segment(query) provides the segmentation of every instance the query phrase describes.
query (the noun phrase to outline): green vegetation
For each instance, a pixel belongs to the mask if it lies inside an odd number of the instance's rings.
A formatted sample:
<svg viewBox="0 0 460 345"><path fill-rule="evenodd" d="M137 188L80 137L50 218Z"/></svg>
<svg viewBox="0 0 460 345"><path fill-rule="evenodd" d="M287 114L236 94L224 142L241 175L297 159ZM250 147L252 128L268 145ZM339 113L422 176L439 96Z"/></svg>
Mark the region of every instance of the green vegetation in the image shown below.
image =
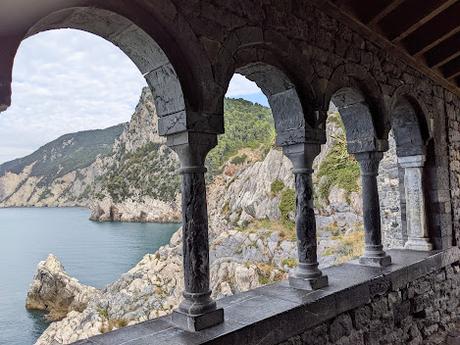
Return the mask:
<svg viewBox="0 0 460 345"><path fill-rule="evenodd" d="M337 256L336 259L336 263L338 264L350 261L359 257L363 254L364 250L364 229L360 226L355 230L344 234L340 234L332 238L338 242L332 247L326 248L322 255L327 256L333 255Z"/></svg>
<svg viewBox="0 0 460 345"><path fill-rule="evenodd" d="M107 155L111 153L114 142L121 134L124 128L124 123L123 124L100 130L91 130L67 134L43 146L29 156L14 160L0 165L0 176L5 174L8 171L18 174L27 166L35 163L32 169L31 176L43 176L38 185L41 186L47 186L55 179L61 177L74 170L87 167L92 164L99 155Z"/></svg>
<svg viewBox="0 0 460 345"><path fill-rule="evenodd" d="M259 220L255 220L245 226L235 228L235 230L242 231L240 232L254 233L261 229L268 229L267 236L274 232L278 232L281 239L292 240L296 240L295 228L293 223L286 224L286 222L268 219L263 219Z"/></svg>
<svg viewBox="0 0 460 345"><path fill-rule="evenodd" d="M288 259L283 259L282 262L283 266L288 266L289 268L293 268L297 266L298 264L298 263L297 259L291 258L286 258Z"/></svg>
<svg viewBox="0 0 460 345"><path fill-rule="evenodd" d="M102 333L106 333L112 331L112 330L122 328L127 326L128 325L128 321L124 319L112 319L109 317L109 313L107 308L98 308L98 313L100 317L102 320L102 324L98 330Z"/></svg>
<svg viewBox="0 0 460 345"><path fill-rule="evenodd" d="M230 162L233 164L238 165L245 163L247 159L248 158L246 154L242 154L244 155L238 155L232 158Z"/></svg>
<svg viewBox="0 0 460 345"><path fill-rule="evenodd" d="M258 276L259 284L264 285L278 281L282 280L284 277L283 272L276 269L274 265L271 263L256 263Z"/></svg>
<svg viewBox="0 0 460 345"><path fill-rule="evenodd" d="M285 186L284 182L279 179L276 179L272 182L271 187L271 192L273 196L278 195L285 187Z"/></svg>
<svg viewBox="0 0 460 345"><path fill-rule="evenodd" d="M149 143L133 152L122 153L116 165L105 175L101 179L102 189L106 191L116 203L131 198L137 199L141 200L143 196L149 196L153 198L165 201L173 201L178 193L180 180L175 171L178 167L177 162L171 157L169 148L161 148L159 143Z"/></svg>
<svg viewBox="0 0 460 345"><path fill-rule="evenodd" d="M323 201L327 201L332 187L336 187L345 190L348 194L359 191L359 183L360 171L358 162L353 157L348 154L344 128L342 123L338 114L331 114L329 121L337 123L342 130L338 136L333 138L334 140L334 144L320 165L318 170L317 177L319 180L317 191L319 199Z"/></svg>
<svg viewBox="0 0 460 345"><path fill-rule="evenodd" d="M279 209L281 213L281 219L284 224L290 228L294 228L294 223L289 214L295 214L296 202L296 195L294 190L290 188L285 188L281 194L281 197L279 205Z"/></svg>
<svg viewBox="0 0 460 345"><path fill-rule="evenodd" d="M225 133L219 137L218 145L207 155L207 167L209 172L213 176L219 173L223 164L233 155L237 154L238 150L245 148L261 149L265 152L274 144L275 133L272 114L270 109L261 105L241 99L225 99L224 107ZM242 163L242 157L234 164Z"/></svg>

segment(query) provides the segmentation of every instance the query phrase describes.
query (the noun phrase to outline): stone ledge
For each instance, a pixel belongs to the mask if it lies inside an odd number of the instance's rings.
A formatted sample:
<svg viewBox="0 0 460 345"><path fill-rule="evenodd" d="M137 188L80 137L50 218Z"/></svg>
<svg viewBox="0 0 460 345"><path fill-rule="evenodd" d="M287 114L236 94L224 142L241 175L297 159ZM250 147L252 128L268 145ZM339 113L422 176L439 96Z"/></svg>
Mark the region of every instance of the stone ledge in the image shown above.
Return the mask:
<svg viewBox="0 0 460 345"><path fill-rule="evenodd" d="M186 332L173 326L168 316L142 323L75 343L79 345L95 344L100 345L175 345L210 344L214 345L249 344L277 344L340 314L369 303L372 297L396 290L419 278L460 260L460 249L456 247L444 251L422 252L403 250L389 250L388 254L392 256L393 264L385 268L367 267L361 266L355 261L345 264L324 269L324 273L329 276L330 286L314 291L297 290L290 287L286 281L266 286L219 300L217 305L225 309L225 323L197 333Z"/></svg>

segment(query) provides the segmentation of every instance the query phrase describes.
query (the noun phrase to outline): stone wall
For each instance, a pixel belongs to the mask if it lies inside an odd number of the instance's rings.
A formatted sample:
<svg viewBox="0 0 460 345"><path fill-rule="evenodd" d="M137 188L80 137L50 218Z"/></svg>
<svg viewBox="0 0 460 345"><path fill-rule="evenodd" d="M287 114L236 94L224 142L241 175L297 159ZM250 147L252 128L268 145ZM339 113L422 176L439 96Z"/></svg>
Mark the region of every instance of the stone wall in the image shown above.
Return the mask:
<svg viewBox="0 0 460 345"><path fill-rule="evenodd" d="M407 285L383 295L377 295L373 297L370 303L351 311L343 313L334 318L284 342L279 345L369 345L398 345L439 344L443 342L448 331L456 327L460 317L460 261L411 282Z"/></svg>
<svg viewBox="0 0 460 345"><path fill-rule="evenodd" d="M453 228L456 245L460 245L460 100L453 95L447 92L446 105L446 114L448 119L449 149L451 196L452 200L450 205L449 199L449 195L445 195L443 207L446 208L452 207L453 219Z"/></svg>

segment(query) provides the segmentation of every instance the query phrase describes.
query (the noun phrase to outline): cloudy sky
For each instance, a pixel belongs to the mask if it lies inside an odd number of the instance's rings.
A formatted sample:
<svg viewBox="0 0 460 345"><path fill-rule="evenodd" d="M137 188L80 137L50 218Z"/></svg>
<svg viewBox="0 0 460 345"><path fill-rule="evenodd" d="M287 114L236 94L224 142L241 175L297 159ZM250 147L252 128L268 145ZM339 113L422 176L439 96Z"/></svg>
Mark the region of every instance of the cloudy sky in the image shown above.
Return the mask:
<svg viewBox="0 0 460 345"><path fill-rule="evenodd" d="M89 129L103 128L123 122L128 121L138 100L141 88L146 84L140 73L131 61L117 48L110 43L96 36L76 30L57 30L38 34L24 41L20 47L16 58L13 73L13 91L12 106L5 112L0 114L0 163L29 154L46 143L66 133ZM267 100L254 83L239 75L234 75L227 94L228 97L243 98L267 105Z"/></svg>

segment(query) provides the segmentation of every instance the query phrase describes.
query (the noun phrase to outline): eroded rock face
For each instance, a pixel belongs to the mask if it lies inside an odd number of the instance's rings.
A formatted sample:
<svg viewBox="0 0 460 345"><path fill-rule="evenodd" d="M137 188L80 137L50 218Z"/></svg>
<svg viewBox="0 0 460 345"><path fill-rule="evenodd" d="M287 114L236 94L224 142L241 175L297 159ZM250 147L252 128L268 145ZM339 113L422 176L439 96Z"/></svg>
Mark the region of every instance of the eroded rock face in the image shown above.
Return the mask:
<svg viewBox="0 0 460 345"><path fill-rule="evenodd" d="M95 288L81 284L77 279L71 277L65 272L64 267L55 255L50 254L45 261L38 263L37 271L31 284L27 295L26 304L27 309L41 310L47 312L47 319L54 321L62 319L71 311L75 311L82 312L87 306L89 301L98 295L99 291Z"/></svg>
<svg viewBox="0 0 460 345"><path fill-rule="evenodd" d="M126 200L122 202L115 203L111 198L107 197L91 205L91 214L90 219L96 221L105 222L109 221L124 222L153 222L157 223L174 222L180 222L181 216L180 207L177 202L166 202L149 197L144 197L142 203L136 202L132 200Z"/></svg>

